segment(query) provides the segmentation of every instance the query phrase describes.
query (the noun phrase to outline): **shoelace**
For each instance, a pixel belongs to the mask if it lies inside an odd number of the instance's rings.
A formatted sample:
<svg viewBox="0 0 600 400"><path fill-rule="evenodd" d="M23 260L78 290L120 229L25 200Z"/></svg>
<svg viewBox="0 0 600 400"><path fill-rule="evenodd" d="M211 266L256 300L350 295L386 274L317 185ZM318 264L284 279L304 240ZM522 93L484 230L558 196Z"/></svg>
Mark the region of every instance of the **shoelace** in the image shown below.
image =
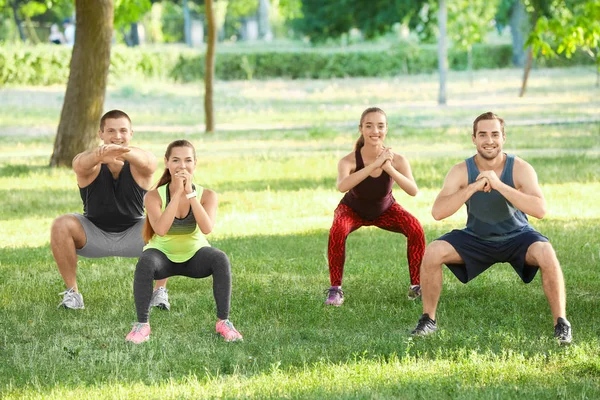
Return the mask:
<svg viewBox="0 0 600 400"><path fill-rule="evenodd" d="M133 324L134 328L133 329L135 333L137 333L141 331L145 324L144 323L140 323L138 322Z"/></svg>
<svg viewBox="0 0 600 400"><path fill-rule="evenodd" d="M237 332L237 331L233 325L229 320L226 320L224 324L231 330Z"/></svg>
<svg viewBox="0 0 600 400"><path fill-rule="evenodd" d="M68 294L75 293L73 289L74 288L70 288L58 294L59 295L64 295Z"/></svg>
<svg viewBox="0 0 600 400"><path fill-rule="evenodd" d="M417 329L424 330L424 329L434 325L431 319L422 317L419 321L418 324Z"/></svg>
<svg viewBox="0 0 600 400"><path fill-rule="evenodd" d="M557 324L556 330L559 335L559 337L566 337L568 336L569 328L566 324L559 324L558 326Z"/></svg>

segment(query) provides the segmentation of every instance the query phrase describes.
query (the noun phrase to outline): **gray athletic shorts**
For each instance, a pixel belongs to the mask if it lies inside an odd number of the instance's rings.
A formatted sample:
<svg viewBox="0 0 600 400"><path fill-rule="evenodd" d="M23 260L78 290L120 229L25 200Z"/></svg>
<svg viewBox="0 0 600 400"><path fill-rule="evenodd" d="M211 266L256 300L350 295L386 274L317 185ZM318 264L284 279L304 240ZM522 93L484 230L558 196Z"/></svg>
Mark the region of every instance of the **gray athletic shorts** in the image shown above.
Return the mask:
<svg viewBox="0 0 600 400"><path fill-rule="evenodd" d="M88 258L99 258L113 256L127 257L136 258L141 256L144 244L142 237L142 230L144 223L144 219L142 219L130 228L122 232L107 232L102 230L95 225L84 216L77 213L72 213L82 225L86 235L87 239L86 243L83 248L76 250L77 255Z"/></svg>

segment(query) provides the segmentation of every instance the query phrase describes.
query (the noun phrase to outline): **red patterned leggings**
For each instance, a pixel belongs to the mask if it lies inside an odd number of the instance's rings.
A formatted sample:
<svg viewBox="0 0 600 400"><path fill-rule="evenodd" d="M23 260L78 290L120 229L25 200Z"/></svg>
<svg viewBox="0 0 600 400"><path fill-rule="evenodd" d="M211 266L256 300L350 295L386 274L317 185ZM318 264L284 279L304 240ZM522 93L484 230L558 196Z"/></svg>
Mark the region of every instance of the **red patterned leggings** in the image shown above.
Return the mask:
<svg viewBox="0 0 600 400"><path fill-rule="evenodd" d="M363 226L375 226L393 232L401 233L407 237L407 254L411 284L415 285L420 283L419 275L421 263L425 249L425 240L423 228L417 219L396 202L390 208L376 219L371 221L363 219L347 205L341 204L335 209L333 224L330 230L328 248L328 255L331 286L341 286L345 259L346 239L350 233Z"/></svg>

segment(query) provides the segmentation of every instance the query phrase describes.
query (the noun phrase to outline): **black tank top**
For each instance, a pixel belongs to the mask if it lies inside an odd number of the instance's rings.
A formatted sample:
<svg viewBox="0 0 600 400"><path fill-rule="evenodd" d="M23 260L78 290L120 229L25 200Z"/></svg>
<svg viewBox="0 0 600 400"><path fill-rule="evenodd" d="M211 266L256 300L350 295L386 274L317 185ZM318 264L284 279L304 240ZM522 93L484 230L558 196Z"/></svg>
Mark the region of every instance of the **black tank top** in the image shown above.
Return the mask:
<svg viewBox="0 0 600 400"><path fill-rule="evenodd" d="M384 170L381 175L376 178L369 176L345 194L340 203L348 206L354 210L361 218L368 220L374 220L390 208L395 201L392 195L393 180ZM355 153L356 161L356 172L364 168L364 162L359 148Z"/></svg>
<svg viewBox="0 0 600 400"><path fill-rule="evenodd" d="M108 232L122 232L144 218L143 198L147 191L141 188L135 181L131 173L129 161L125 161L118 178L114 179L110 170L106 164L102 164L100 173L92 183L85 187L80 189L80 193L84 207L84 215L99 228Z"/></svg>

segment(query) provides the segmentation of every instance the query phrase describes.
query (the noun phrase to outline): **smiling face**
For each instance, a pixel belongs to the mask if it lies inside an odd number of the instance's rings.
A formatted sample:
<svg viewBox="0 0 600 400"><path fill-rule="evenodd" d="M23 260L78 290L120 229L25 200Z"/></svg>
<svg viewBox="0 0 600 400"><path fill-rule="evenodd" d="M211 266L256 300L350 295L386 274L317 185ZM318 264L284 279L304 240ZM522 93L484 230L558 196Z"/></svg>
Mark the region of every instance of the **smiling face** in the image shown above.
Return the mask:
<svg viewBox="0 0 600 400"><path fill-rule="evenodd" d="M490 119L488 120L480 120L477 124L477 128L472 138L472 140L476 147L478 155L487 160L491 160L497 157L501 154L506 138L502 130L500 122L496 119Z"/></svg>
<svg viewBox="0 0 600 400"><path fill-rule="evenodd" d="M169 171L172 176L179 171L186 170L191 176L193 173L196 165L196 161L193 148L186 146L181 146L177 147L173 147L170 152L168 159L165 157L165 164Z"/></svg>
<svg viewBox="0 0 600 400"><path fill-rule="evenodd" d="M379 112L371 112L365 115L359 128L362 136L363 136L365 145L383 145L383 142L387 134L387 120L385 115Z"/></svg>
<svg viewBox="0 0 600 400"><path fill-rule="evenodd" d="M103 129L99 131L99 135L105 145L111 144L115 144L127 147L132 137L133 133L130 122L127 118L109 118L104 121Z"/></svg>

